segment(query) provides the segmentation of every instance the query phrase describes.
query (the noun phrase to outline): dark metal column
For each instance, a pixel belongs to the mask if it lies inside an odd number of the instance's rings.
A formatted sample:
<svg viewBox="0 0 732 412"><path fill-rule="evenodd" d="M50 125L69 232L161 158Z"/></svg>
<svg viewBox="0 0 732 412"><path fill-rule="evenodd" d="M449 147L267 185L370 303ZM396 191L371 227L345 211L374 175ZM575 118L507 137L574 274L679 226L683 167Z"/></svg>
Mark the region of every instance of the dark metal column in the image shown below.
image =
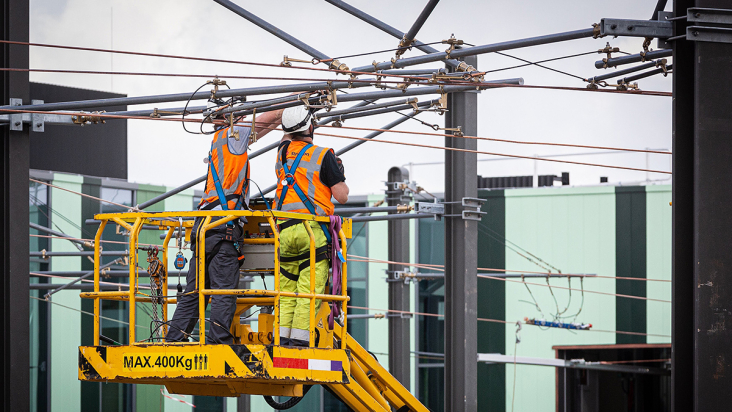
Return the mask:
<svg viewBox="0 0 732 412"><path fill-rule="evenodd" d="M389 371L404 387L409 388L411 372L410 365L410 319L402 316L392 316L388 318L389 336ZM388 220L388 261L408 262L410 255L409 227L410 223L408 219ZM389 288L388 297L389 310L410 311L410 294L408 285L404 283L403 278L395 279L394 272L408 270L404 265L389 264L388 269ZM399 185L403 182L409 180L409 173L404 167L392 167L388 173L386 196L388 205L393 206L409 203L411 199ZM393 214L398 212L389 212Z"/></svg>
<svg viewBox="0 0 732 412"><path fill-rule="evenodd" d="M30 407L29 368L29 284L28 280L29 260L29 240L27 222L29 218L28 192L29 188L29 125L23 126L22 122L11 121L9 126L0 127L2 138L2 170L1 174L2 198L2 213L0 259L2 263L2 310L2 357L3 379L2 411L28 411ZM0 18L2 29L2 40L29 41L29 0L3 0ZM22 103L30 103L28 74L19 72L3 72L0 87L2 98L1 104L8 104L11 98L22 99ZM2 45L2 68L29 68L28 46L12 45Z"/></svg>
<svg viewBox="0 0 732 412"><path fill-rule="evenodd" d="M729 78L732 67L732 44L695 41L674 41L673 158L673 272L672 390L673 404L675 412L727 410L732 400L732 330L724 325L730 321L732 296L732 216L729 212L732 202L732 163L729 159L732 152L732 83ZM732 9L730 2L723 0L676 0L674 4L674 16L685 16L689 7ZM685 34L686 22L677 20L676 35Z"/></svg>
<svg viewBox="0 0 732 412"><path fill-rule="evenodd" d="M445 411L477 411L477 221L463 220L461 216L445 217ZM461 202L464 197L477 197L477 154L445 150L445 215L460 215L462 211ZM477 95L474 91L448 94L448 111L444 120L447 128L460 126L466 135L477 135ZM445 137L445 147L477 150L477 140L455 137ZM477 67L477 57L471 56L464 60L472 66Z"/></svg>

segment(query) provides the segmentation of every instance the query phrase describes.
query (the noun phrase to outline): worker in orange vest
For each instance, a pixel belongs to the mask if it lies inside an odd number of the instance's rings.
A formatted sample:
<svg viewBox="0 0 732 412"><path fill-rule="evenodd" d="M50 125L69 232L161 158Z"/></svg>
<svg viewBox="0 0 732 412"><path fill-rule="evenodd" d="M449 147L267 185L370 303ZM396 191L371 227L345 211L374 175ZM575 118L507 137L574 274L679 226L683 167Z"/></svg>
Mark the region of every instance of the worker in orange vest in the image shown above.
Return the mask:
<svg viewBox="0 0 732 412"><path fill-rule="evenodd" d="M274 200L277 210L323 216L334 214L334 205L331 200L333 196L341 205L347 202L349 193L342 162L331 149L313 145L314 118L312 110L302 106L284 109L282 116L282 128L285 134L279 147L276 165L276 172L278 181L276 195ZM315 294L323 293L329 270L328 244L331 240L329 232L316 221L304 222L296 219L278 220L280 235L280 290L310 294L310 238L304 224L309 224L315 236L316 246L316 277ZM280 341L281 345L308 346L309 332L309 298L280 297ZM321 301L316 301L316 313Z"/></svg>
<svg viewBox="0 0 732 412"><path fill-rule="evenodd" d="M222 126L215 131L208 158L208 172L204 194L198 207L199 210L248 210L250 181L250 170L247 150L252 136L250 126L228 126ZM213 289L234 289L238 287L240 265L243 257L240 252L239 245L243 239L243 233L240 222L237 221L208 230L205 235L205 246L206 268L205 287ZM166 340L170 342L186 342L199 317L198 296L197 289L196 238L203 218L196 218L191 235L191 249L194 253L187 274L185 292L179 295L176 310L170 322ZM210 328L206 336L206 344L233 344L233 337L229 331L236 307L236 296L227 296L215 295L210 298L211 302ZM281 119L282 110L264 112L256 118L256 135L260 138L270 132Z"/></svg>

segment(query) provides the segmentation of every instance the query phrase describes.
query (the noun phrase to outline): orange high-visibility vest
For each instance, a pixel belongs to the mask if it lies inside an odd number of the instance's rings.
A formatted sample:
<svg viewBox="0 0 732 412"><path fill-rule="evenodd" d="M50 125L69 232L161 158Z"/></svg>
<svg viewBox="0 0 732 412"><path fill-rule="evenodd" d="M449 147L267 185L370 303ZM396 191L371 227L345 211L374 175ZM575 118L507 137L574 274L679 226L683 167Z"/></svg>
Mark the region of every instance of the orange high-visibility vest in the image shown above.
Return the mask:
<svg viewBox="0 0 732 412"><path fill-rule="evenodd" d="M210 154L210 162L204 194L199 205L199 209L205 204L219 205L219 198L211 171L211 167L216 171L225 195L229 211L245 209L249 193L249 184L250 172L247 149L250 131L249 127L235 127L239 134L238 142L233 135L229 136L229 128L221 129L214 134ZM240 147L241 153L229 148L229 144Z"/></svg>
<svg viewBox="0 0 732 412"><path fill-rule="evenodd" d="M332 149L312 145L302 156L293 176L296 184L313 204L317 215L334 215L334 206L331 200L332 196L332 190L321 182L320 177L322 162L327 152ZM311 213L295 190L288 188L279 210L298 213ZM276 171L278 182L274 204L279 205L286 178L285 170L282 164L282 156L281 149L277 156ZM309 143L301 141L291 141L287 148L286 159L288 166L292 166L299 153Z"/></svg>

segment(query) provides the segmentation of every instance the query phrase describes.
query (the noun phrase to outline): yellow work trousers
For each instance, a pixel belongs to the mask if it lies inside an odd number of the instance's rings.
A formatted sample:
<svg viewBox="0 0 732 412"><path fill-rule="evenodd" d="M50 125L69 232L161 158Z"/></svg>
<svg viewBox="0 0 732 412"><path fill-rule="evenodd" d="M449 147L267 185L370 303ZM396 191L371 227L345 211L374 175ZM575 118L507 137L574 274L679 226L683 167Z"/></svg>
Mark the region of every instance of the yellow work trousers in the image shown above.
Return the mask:
<svg viewBox="0 0 732 412"><path fill-rule="evenodd" d="M283 230L280 234L280 258L289 258L306 255L309 257L288 262L280 262L281 269L289 274L297 275L297 280L291 279L284 274L280 272L280 289L284 291L302 293L310 293L311 280L309 255L310 247L310 237L303 224L297 224ZM280 297L280 337L309 341L310 299L304 298ZM325 259L315 263L315 294L323 294L329 270L329 261ZM327 245L327 241L319 222L311 221L305 223L310 225L315 238L316 248L321 248ZM315 300L315 313L319 311L321 300Z"/></svg>

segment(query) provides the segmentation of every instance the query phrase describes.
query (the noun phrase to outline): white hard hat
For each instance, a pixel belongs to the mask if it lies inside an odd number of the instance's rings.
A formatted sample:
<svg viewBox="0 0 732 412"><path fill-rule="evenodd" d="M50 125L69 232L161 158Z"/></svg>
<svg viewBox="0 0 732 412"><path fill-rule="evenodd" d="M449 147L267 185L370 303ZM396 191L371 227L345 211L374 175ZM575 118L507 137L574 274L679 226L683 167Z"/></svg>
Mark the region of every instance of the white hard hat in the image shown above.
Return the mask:
<svg viewBox="0 0 732 412"><path fill-rule="evenodd" d="M282 129L287 134L302 132L308 130L309 127L313 118L311 110L301 105L284 109L282 115Z"/></svg>

